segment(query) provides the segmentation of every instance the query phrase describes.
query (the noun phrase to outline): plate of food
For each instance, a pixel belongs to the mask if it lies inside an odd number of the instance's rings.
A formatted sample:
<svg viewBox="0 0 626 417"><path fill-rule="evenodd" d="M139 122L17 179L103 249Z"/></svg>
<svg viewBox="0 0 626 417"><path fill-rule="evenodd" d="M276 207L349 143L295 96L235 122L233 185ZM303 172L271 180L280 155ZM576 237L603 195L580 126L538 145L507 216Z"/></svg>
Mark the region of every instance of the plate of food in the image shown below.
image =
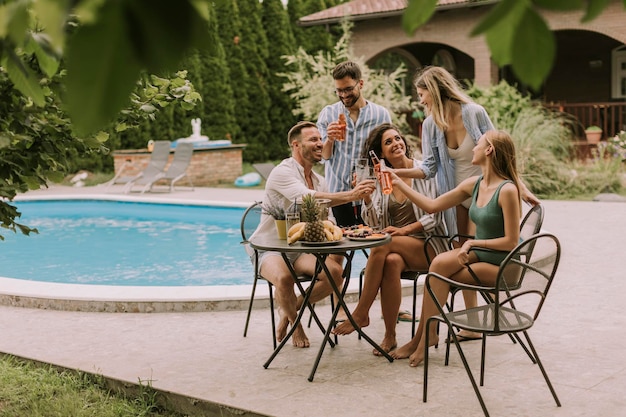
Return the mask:
<svg viewBox="0 0 626 417"><path fill-rule="evenodd" d="M382 240L386 239L388 235L387 233L373 232L373 233L361 236L347 236L348 239L354 241L369 241Z"/></svg>
<svg viewBox="0 0 626 417"><path fill-rule="evenodd" d="M344 240L342 239L338 240L326 241L319 242L315 242L300 240L299 241L302 245L303 246L315 247L326 246L331 246L336 245L342 242Z"/></svg>

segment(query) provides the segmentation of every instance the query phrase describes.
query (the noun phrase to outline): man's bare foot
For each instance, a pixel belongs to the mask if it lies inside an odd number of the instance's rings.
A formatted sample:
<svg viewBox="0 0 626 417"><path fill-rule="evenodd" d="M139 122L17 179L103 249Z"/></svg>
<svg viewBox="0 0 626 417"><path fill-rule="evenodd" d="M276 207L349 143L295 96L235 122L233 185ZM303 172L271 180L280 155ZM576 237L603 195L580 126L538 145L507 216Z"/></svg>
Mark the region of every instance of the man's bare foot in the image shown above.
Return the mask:
<svg viewBox="0 0 626 417"><path fill-rule="evenodd" d="M287 316L282 316L276 329L276 339L280 344L285 337L287 333L287 330L289 323Z"/></svg>
<svg viewBox="0 0 626 417"><path fill-rule="evenodd" d="M335 328L332 333L336 335L347 335L353 332L355 329L350 321L344 321ZM354 321L362 328L369 326L369 317L367 317L363 320L353 316Z"/></svg>
<svg viewBox="0 0 626 417"><path fill-rule="evenodd" d="M292 336L292 341L294 346L300 348L308 348L310 345L309 339L307 337L303 329L301 324L299 324L297 328L295 330Z"/></svg>
<svg viewBox="0 0 626 417"><path fill-rule="evenodd" d="M397 341L395 337L389 336L390 337L385 336L383 340L379 345L384 351L388 353L397 347ZM376 350L378 349L373 349L373 354L376 356L383 356L380 351Z"/></svg>

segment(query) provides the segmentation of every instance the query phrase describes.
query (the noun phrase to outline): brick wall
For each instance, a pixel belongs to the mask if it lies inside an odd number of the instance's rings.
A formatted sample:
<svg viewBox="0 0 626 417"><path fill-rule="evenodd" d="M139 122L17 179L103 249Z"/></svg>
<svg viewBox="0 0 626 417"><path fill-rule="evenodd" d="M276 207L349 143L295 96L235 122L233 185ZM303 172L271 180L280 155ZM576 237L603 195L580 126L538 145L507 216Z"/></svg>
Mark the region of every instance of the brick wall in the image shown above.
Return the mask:
<svg viewBox="0 0 626 417"><path fill-rule="evenodd" d="M187 174L195 186L214 186L221 183L233 183L242 173L242 152L246 145L232 145L228 146L194 150L191 162L187 170ZM148 165L151 155L146 149L140 150L126 150L113 152L115 173L123 168L123 176L132 176L138 174ZM176 184L183 185L188 185L184 177ZM172 150L169 160L171 164L174 154Z"/></svg>
<svg viewBox="0 0 626 417"><path fill-rule="evenodd" d="M491 60L484 36L469 37L470 31L494 6L484 6L454 9L437 12L432 19L409 36L402 29L401 16L384 17L355 21L351 45L356 56L361 56L368 61L393 48L401 48L413 52L416 48L422 50L428 45L443 45L456 49L457 53L473 59L474 80L477 85L484 86L497 83L499 79L498 67ZM607 36L608 40L604 41L605 45L594 44L581 50L574 47L569 53L573 53L573 61L559 55L560 61L554 71L553 79L559 79L576 68L570 65L588 65L591 60L604 62L604 67L599 69L590 69L582 75L584 80L568 80L563 83L563 89L573 90L590 89L584 93L586 99L599 100L593 93L599 88L608 90L610 83L610 50L617 45L626 43L626 13L622 1L612 0L598 17L589 23L581 23L582 11L572 11L565 12L541 10L542 14L552 31L579 30L593 32ZM429 64L431 60L421 60L417 53L412 53L424 64ZM604 84L597 86L597 80L602 79ZM558 95L563 93L561 87L557 87ZM601 54L597 54L600 47L604 47ZM464 72L469 68L459 68ZM464 65L461 61L456 63L460 65Z"/></svg>

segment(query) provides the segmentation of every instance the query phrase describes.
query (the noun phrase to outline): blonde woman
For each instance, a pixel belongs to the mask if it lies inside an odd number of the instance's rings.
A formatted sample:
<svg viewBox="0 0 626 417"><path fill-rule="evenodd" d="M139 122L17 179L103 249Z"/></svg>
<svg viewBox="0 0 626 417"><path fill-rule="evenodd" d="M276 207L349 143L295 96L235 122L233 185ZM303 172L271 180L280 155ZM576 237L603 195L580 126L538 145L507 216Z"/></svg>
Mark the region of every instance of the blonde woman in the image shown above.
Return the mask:
<svg viewBox="0 0 626 417"><path fill-rule="evenodd" d="M434 199L429 198L413 191L398 175L392 174L394 187L399 188L415 204L427 212L438 212L457 206L467 199L471 201L469 217L476 225L475 238L466 240L461 247L438 255L432 262L429 270L463 283L475 283L466 266L472 263L472 269L484 280L483 285L494 285L499 265L509 251L519 243L519 227L521 212L520 180L516 168L515 146L512 139L506 132L491 130L484 134L473 148L472 164L480 167L481 175L471 177L461 182L458 186ZM424 294L419 326L413 340L391 353L395 359L410 358L409 366L417 366L424 359L424 331L430 331L430 341L437 342L436 328L424 329L426 321L438 312L435 301L442 305L446 302L450 289L449 285L434 278L432 283L437 299L433 300L428 294ZM480 248L495 250L496 252L481 251Z"/></svg>
<svg viewBox="0 0 626 417"><path fill-rule="evenodd" d="M422 126L422 144L423 162L420 167L408 170L396 170L397 175L419 178L436 178L439 193L443 194L457 186L464 180L473 176L480 175L480 168L472 164L472 150L482 135L494 127L485 109L472 101L452 75L442 67L430 66L417 73L414 82L421 103L425 108L427 116ZM470 198L445 211L444 216L449 234L474 235L474 226L469 217L468 212L471 202ZM531 204L539 204L539 200L526 188L524 183L519 183L523 198ZM477 298L475 292L463 291L465 304L468 308L477 306ZM458 335L460 341L477 339L479 335L463 331ZM464 241L460 239L459 246Z"/></svg>

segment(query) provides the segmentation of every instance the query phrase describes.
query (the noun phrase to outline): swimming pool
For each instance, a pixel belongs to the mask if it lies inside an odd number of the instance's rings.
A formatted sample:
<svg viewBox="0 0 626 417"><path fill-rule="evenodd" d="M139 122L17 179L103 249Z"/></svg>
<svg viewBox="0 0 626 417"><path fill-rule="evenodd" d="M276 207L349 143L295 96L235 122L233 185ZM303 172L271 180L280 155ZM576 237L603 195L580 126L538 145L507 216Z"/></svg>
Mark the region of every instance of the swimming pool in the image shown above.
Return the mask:
<svg viewBox="0 0 626 417"><path fill-rule="evenodd" d="M240 242L239 222L244 209L236 207L223 207L98 200L20 201L15 203L22 214L20 222L39 229L39 233L28 236L4 232L6 240L0 243L0 276L37 281L67 283L127 286L192 286L249 284L252 276L252 266Z"/></svg>

